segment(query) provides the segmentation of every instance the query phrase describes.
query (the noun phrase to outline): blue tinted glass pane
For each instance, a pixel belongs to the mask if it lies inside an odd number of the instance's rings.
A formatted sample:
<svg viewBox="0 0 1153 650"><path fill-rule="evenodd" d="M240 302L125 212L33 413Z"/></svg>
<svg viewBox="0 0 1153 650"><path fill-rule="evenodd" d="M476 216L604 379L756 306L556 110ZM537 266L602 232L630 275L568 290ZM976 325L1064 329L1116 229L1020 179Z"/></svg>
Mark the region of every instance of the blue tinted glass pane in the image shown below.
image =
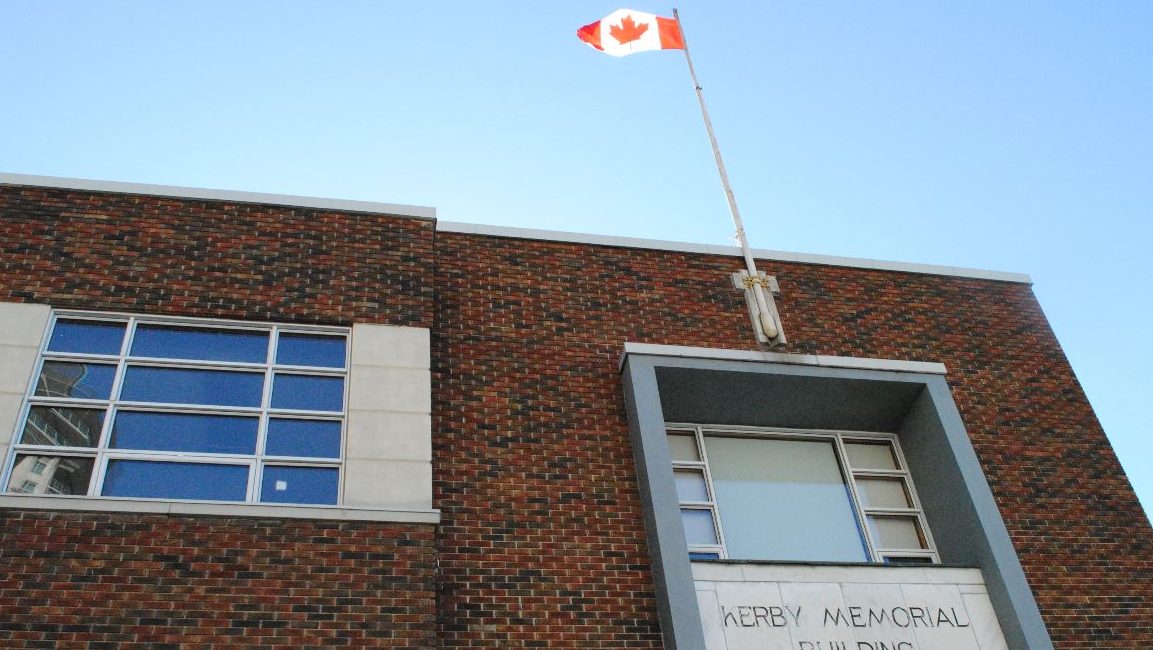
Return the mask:
<svg viewBox="0 0 1153 650"><path fill-rule="evenodd" d="M91 364L45 361L35 389L36 396L65 397L88 399L107 399L110 395L116 366L105 364Z"/></svg>
<svg viewBox="0 0 1153 650"><path fill-rule="evenodd" d="M29 445L47 445L81 447L97 447L104 418L104 409L88 409L52 406L33 406L29 410L20 442Z"/></svg>
<svg viewBox="0 0 1153 650"><path fill-rule="evenodd" d="M277 374L274 380L272 402L273 408L339 412L343 410L343 396L344 388L343 379L338 377L324 377L301 375Z"/></svg>
<svg viewBox="0 0 1153 650"><path fill-rule="evenodd" d="M129 401L235 406L260 406L264 375L260 373L168 368L140 367L129 367L126 372L120 398Z"/></svg>
<svg viewBox="0 0 1153 650"><path fill-rule="evenodd" d="M112 448L169 451L183 451L213 453L254 454L259 420L253 417L120 411L113 422L111 441Z"/></svg>
<svg viewBox="0 0 1153 650"><path fill-rule="evenodd" d="M265 466L260 501L274 503L321 504L336 504L338 485L338 469L332 468Z"/></svg>
<svg viewBox="0 0 1153 650"><path fill-rule="evenodd" d="M137 328L131 347L131 356L196 360L265 363L267 358L268 333L238 330L219 330L142 325Z"/></svg>
<svg viewBox="0 0 1153 650"><path fill-rule="evenodd" d="M690 560L711 560L720 559L719 553L711 552L689 552Z"/></svg>
<svg viewBox="0 0 1153 650"><path fill-rule="evenodd" d="M338 458L340 454L341 440L341 422L286 419L270 419L265 453L269 455L332 458Z"/></svg>
<svg viewBox="0 0 1153 650"><path fill-rule="evenodd" d="M276 359L276 364L321 367L343 368L345 364L346 337L293 334L280 334Z"/></svg>
<svg viewBox="0 0 1153 650"><path fill-rule="evenodd" d="M144 461L110 460L107 467L102 494L106 496L234 501L244 501L246 497L248 466L235 465L179 463Z"/></svg>
<svg viewBox="0 0 1153 650"><path fill-rule="evenodd" d="M116 355L120 352L126 325L125 323L76 320L59 320L53 329L53 333L47 350L58 352L69 352Z"/></svg>

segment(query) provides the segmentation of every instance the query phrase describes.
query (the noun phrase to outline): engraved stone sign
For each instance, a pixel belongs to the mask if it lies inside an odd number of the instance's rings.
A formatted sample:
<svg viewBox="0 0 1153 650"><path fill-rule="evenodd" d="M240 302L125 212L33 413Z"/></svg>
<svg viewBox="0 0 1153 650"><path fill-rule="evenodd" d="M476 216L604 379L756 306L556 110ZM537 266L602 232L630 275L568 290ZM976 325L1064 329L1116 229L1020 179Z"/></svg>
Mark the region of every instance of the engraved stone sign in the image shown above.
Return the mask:
<svg viewBox="0 0 1153 650"><path fill-rule="evenodd" d="M819 566L697 562L692 566L708 650L1002 650L1007 647L979 570L947 567Z"/></svg>

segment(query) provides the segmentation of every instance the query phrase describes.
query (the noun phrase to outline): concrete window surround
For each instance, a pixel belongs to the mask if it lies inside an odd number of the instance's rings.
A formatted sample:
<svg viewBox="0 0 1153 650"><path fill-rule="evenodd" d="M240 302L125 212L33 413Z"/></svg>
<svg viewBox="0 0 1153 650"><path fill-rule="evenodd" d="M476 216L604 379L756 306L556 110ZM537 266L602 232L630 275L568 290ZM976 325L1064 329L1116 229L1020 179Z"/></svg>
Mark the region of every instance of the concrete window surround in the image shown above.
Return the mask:
<svg viewBox="0 0 1153 650"><path fill-rule="evenodd" d="M622 367L624 389L663 631L669 650L703 650L706 644L694 588L693 565L688 558L665 428L667 422L893 433L898 436L944 565L979 567L1009 647L1015 650L1045 650L1053 647L1006 530L939 365L886 360L837 358L626 344Z"/></svg>
<svg viewBox="0 0 1153 650"><path fill-rule="evenodd" d="M432 508L431 433L431 380L429 333L427 329L355 323L350 336L350 357L344 469L342 473L344 500L340 506L309 506L262 504L203 503L148 499L124 499L0 494L0 507L16 508L205 515L438 523L440 514ZM7 323L0 333L0 448L9 451L52 312L47 305L0 303L0 321Z"/></svg>

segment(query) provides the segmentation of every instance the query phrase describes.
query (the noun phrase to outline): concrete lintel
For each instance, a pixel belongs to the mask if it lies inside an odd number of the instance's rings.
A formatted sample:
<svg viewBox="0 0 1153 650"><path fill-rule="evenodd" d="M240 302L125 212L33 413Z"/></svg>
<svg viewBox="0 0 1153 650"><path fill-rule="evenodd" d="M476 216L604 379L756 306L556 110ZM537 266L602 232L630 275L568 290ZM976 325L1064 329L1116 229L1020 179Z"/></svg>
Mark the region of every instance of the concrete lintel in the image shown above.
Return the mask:
<svg viewBox="0 0 1153 650"><path fill-rule="evenodd" d="M796 354L749 350L740 350L625 342L619 366L623 368L625 360L629 355L638 355L753 362L762 362L823 367L907 372L944 375L946 371L945 364L933 362Z"/></svg>

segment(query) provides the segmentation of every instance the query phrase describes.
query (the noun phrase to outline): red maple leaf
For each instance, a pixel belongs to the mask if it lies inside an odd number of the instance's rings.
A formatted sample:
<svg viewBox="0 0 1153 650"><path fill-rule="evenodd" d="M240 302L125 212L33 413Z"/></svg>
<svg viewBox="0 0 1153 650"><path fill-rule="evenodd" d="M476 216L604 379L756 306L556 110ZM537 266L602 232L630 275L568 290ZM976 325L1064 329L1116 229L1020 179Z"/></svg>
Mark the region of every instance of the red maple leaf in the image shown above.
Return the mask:
<svg viewBox="0 0 1153 650"><path fill-rule="evenodd" d="M649 25L645 23L636 24L630 15L626 15L621 21L621 25L610 25L609 34L622 45L634 41L639 40L648 29Z"/></svg>

